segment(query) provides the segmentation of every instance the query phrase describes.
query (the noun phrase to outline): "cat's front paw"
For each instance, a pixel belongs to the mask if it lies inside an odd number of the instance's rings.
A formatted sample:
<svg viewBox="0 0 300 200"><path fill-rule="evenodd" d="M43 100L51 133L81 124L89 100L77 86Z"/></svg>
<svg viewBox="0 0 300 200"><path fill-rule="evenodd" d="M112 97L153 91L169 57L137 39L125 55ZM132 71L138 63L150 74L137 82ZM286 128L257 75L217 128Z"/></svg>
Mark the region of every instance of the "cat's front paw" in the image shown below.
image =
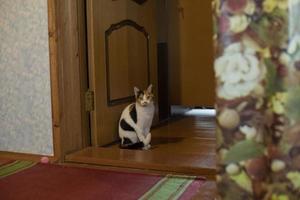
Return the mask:
<svg viewBox="0 0 300 200"><path fill-rule="evenodd" d="M151 133L149 132L146 136L144 143L145 146L150 145L151 139Z"/></svg>
<svg viewBox="0 0 300 200"><path fill-rule="evenodd" d="M145 146L144 145L143 150L149 150L151 147L151 145L149 144Z"/></svg>

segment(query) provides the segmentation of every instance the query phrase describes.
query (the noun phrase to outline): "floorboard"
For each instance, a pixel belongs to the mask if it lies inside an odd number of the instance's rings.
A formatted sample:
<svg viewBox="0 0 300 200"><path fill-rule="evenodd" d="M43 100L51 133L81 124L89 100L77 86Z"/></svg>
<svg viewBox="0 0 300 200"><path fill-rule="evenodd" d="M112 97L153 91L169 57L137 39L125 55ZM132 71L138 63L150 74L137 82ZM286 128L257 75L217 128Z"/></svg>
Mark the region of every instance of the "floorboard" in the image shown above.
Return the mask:
<svg viewBox="0 0 300 200"><path fill-rule="evenodd" d="M165 125L152 130L152 149L147 151L139 150L133 150L119 149L118 145L112 145L108 147L90 147L67 156L66 159L68 162L83 163L89 164L130 168L152 170L163 171L167 173L173 173L171 172L204 176L210 179L213 179L215 172L215 124L214 117L204 116L190 116L179 119L177 119Z"/></svg>

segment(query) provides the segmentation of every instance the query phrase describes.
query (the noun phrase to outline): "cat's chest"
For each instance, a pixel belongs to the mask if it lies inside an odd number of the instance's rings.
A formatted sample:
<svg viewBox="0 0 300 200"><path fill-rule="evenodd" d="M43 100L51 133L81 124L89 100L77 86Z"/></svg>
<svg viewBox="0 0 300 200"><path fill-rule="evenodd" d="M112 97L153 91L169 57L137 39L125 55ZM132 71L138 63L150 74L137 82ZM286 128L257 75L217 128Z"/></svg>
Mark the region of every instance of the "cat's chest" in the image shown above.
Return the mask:
<svg viewBox="0 0 300 200"><path fill-rule="evenodd" d="M146 108L143 108L137 109L137 113L138 123L143 124L145 123L146 124L152 123L152 121L154 114L154 106L150 106Z"/></svg>

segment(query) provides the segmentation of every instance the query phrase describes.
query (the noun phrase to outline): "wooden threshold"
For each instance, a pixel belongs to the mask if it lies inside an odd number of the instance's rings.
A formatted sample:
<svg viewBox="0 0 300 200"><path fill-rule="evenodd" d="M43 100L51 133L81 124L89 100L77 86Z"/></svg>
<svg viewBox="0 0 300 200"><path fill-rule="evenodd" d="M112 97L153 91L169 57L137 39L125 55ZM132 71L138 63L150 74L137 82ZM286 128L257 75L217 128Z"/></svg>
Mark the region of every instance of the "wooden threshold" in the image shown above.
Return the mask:
<svg viewBox="0 0 300 200"><path fill-rule="evenodd" d="M180 155L174 156L174 154L159 152L151 151L133 150L119 149L113 148L93 147L89 147L83 150L66 156L66 161L69 162L90 164L97 165L129 168L147 170L154 170L162 172L171 173L178 173L201 176L205 177L208 179L214 179L215 173L215 168L213 167L215 162L215 155L206 156L208 155Z"/></svg>

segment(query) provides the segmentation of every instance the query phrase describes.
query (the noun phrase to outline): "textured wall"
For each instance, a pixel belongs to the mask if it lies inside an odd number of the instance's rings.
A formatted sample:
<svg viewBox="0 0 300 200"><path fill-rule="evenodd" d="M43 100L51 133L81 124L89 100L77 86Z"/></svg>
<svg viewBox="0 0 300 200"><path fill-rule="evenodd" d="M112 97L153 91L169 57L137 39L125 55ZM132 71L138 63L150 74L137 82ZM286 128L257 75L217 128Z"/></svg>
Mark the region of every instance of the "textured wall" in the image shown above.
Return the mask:
<svg viewBox="0 0 300 200"><path fill-rule="evenodd" d="M271 200L293 200L300 199L300 74L300 0L214 0L215 32L215 71L217 83L217 115L218 123L217 134L218 168L217 180L219 192L219 199L234 200L256 199Z"/></svg>
<svg viewBox="0 0 300 200"><path fill-rule="evenodd" d="M49 59L48 35L47 12L47 0L0 0L0 151L8 151L51 155L53 153L51 109Z"/></svg>

